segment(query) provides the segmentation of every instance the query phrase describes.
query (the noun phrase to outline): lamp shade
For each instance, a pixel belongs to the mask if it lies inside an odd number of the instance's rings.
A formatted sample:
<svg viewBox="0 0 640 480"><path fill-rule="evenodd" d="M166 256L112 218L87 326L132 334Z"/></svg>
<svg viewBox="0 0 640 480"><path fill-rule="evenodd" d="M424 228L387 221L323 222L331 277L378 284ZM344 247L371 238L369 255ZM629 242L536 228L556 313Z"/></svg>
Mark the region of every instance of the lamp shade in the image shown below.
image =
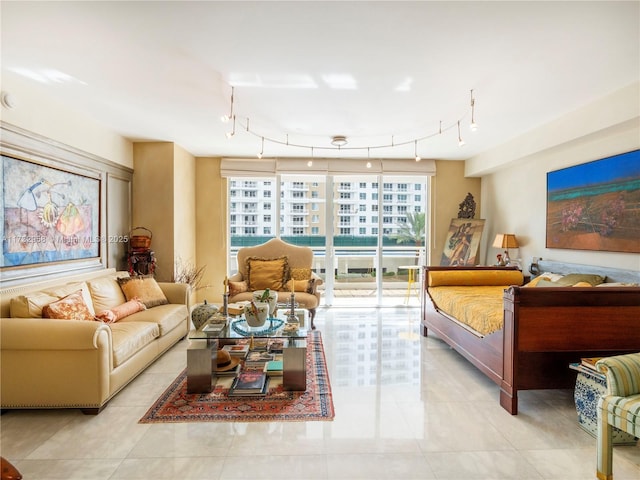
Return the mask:
<svg viewBox="0 0 640 480"><path fill-rule="evenodd" d="M505 248L518 248L519 246L515 234L497 234L493 243L493 247L502 249Z"/></svg>

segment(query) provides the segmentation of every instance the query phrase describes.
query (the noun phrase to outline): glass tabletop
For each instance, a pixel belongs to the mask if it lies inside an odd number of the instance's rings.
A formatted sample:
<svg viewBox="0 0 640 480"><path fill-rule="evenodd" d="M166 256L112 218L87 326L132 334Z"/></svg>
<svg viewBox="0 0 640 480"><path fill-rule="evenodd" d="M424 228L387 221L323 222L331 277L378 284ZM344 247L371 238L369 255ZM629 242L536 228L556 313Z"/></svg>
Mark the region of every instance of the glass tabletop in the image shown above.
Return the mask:
<svg viewBox="0 0 640 480"><path fill-rule="evenodd" d="M264 337L269 338L284 337L294 339L303 339L307 337L307 329L303 328L294 329L292 324L288 324L283 318L268 318L263 326L257 327L252 327L248 325L244 317L229 317L225 323L215 322L207 322L199 329L194 329L190 330L188 338L191 340L204 339L229 339L257 337Z"/></svg>

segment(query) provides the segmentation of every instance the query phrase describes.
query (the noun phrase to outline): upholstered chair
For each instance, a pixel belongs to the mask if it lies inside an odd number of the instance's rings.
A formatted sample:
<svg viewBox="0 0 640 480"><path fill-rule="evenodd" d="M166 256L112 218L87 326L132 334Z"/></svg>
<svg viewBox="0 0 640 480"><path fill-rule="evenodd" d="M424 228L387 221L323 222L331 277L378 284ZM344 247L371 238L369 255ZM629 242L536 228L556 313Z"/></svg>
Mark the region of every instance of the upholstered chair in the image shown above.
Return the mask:
<svg viewBox="0 0 640 480"><path fill-rule="evenodd" d="M629 354L603 358L595 364L598 371L605 374L607 378L607 394L601 397L598 402L597 465L597 478L604 480L613 480L612 461L613 456L612 429L617 428L636 437L640 437L640 353Z"/></svg>
<svg viewBox="0 0 640 480"><path fill-rule="evenodd" d="M268 289L278 292L278 304L288 303L293 288L296 302L300 308L308 310L311 328L315 328L314 323L316 309L320 301L320 293L317 287L323 283L322 278L312 271L314 254L312 248L293 245L276 238L258 246L239 248L237 255L238 272L229 278L230 303L252 300L252 291Z"/></svg>

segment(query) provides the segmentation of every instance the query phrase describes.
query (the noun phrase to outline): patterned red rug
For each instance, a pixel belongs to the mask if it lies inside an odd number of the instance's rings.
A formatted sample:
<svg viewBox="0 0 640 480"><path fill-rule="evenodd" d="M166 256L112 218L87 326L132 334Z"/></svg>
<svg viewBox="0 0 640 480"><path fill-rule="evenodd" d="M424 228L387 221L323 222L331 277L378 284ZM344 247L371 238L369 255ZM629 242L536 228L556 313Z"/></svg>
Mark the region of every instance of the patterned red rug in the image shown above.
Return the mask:
<svg viewBox="0 0 640 480"><path fill-rule="evenodd" d="M332 420L334 416L334 409L330 384L320 331L309 332L307 343L307 389L303 392L283 391L281 382L271 380L267 395L263 397L228 397L228 391L232 379L219 379L212 393L198 394L188 394L186 390L186 370L180 374L139 421L141 423L196 422L245 422L268 421L305 421Z"/></svg>

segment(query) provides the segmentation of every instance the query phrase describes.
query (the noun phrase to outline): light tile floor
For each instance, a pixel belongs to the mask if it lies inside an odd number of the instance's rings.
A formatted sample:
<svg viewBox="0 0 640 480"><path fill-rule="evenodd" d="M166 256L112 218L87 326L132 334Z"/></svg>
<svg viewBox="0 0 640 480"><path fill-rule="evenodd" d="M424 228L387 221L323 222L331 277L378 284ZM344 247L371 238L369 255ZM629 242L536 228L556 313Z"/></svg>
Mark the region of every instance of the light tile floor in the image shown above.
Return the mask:
<svg viewBox="0 0 640 480"><path fill-rule="evenodd" d="M113 399L99 416L85 416L76 410L11 411L0 417L1 436L0 453L17 466L27 480L56 479L381 479L595 479L595 439L578 427L571 390L521 392L519 416L511 416L498 405L498 387L437 338L419 336L419 308L375 308L332 308L319 311L316 323L322 333L333 392L336 415L333 422L229 423L137 424L139 418L186 365L186 341L180 342ZM640 479L640 446L614 447L614 472L616 480Z"/></svg>

